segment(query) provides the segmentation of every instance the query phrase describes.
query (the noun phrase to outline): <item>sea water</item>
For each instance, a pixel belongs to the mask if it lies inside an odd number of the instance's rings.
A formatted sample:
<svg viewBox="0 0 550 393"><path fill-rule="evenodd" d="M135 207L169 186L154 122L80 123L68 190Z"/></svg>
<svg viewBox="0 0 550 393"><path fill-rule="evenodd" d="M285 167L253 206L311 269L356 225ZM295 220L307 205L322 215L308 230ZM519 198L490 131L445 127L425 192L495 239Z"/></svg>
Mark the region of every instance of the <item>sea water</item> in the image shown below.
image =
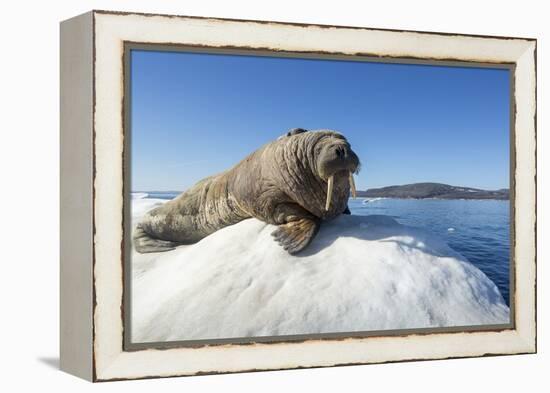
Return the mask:
<svg viewBox="0 0 550 393"><path fill-rule="evenodd" d="M464 256L473 264L486 274L497 286L505 301L509 306L510 242L510 206L509 201L494 200L451 200L429 199L356 198L349 201L350 212L355 215L387 215L392 217L402 224L410 226L420 227L433 233L446 240L447 244L456 251ZM145 196L149 198L174 199L180 192L147 192Z"/></svg>

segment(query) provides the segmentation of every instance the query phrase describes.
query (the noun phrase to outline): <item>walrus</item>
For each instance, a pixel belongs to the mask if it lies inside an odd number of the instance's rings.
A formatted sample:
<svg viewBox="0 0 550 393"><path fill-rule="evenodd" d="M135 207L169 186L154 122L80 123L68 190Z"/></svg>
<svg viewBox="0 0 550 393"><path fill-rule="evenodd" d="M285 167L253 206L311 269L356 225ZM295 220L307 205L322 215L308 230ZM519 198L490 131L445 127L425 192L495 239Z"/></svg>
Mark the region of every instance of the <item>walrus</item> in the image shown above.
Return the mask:
<svg viewBox="0 0 550 393"><path fill-rule="evenodd" d="M148 212L136 226L133 238L136 251L143 253L169 251L179 245L195 243L218 230L252 217L277 226L271 235L289 254L297 254L308 246L317 233L322 222L344 213L350 214L347 205L350 192L355 196L353 174L358 172L360 165L359 159L344 136L336 131L326 130L309 131L297 128L258 149L229 170L203 179L174 199Z"/></svg>

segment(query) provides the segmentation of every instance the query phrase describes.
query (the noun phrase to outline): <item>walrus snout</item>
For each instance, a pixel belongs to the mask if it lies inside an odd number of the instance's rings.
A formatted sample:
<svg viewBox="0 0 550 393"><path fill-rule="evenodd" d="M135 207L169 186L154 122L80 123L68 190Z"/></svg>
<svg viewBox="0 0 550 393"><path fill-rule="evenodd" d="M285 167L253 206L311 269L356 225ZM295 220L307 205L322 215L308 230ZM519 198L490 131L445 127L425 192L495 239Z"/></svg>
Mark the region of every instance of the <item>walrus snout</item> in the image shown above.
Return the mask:
<svg viewBox="0 0 550 393"><path fill-rule="evenodd" d="M339 170L344 170L352 173L356 173L359 168L359 159L357 155L353 151L349 145L345 146L337 146L335 149L335 153L339 160L336 164Z"/></svg>
<svg viewBox="0 0 550 393"><path fill-rule="evenodd" d="M360 166L360 162L358 157L347 142L330 145L325 147L321 152L318 159L318 168L319 176L324 180L328 180L328 178L339 172L357 173Z"/></svg>

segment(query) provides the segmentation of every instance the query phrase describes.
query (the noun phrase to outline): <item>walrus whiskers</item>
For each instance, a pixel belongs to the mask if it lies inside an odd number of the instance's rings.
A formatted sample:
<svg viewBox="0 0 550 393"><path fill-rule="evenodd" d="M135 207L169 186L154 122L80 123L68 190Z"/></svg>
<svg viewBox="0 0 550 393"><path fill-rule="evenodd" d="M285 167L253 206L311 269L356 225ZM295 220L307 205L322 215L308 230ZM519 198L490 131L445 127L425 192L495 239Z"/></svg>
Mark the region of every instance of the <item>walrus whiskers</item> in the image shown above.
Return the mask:
<svg viewBox="0 0 550 393"><path fill-rule="evenodd" d="M356 189L353 176L353 174L350 170L349 175L349 182L353 199L357 198L356 197Z"/></svg>
<svg viewBox="0 0 550 393"><path fill-rule="evenodd" d="M327 211L329 210L332 197L333 189L334 175L331 175L328 179L327 193L327 197L326 201L325 210Z"/></svg>

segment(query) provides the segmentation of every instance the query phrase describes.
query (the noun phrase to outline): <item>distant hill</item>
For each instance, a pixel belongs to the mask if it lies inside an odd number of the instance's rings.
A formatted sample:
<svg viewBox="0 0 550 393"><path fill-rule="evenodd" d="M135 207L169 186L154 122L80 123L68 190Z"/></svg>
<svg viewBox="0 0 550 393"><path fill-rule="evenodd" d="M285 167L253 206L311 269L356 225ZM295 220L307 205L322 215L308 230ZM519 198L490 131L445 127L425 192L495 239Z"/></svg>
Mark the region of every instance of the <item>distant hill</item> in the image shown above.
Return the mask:
<svg viewBox="0 0 550 393"><path fill-rule="evenodd" d="M415 183L406 185L390 186L381 188L369 189L365 191L357 191L357 196L362 197L384 197L388 198L417 199L435 198L440 199L488 199L505 200L509 199L509 189L491 190L487 190L465 187L461 187L438 183Z"/></svg>

